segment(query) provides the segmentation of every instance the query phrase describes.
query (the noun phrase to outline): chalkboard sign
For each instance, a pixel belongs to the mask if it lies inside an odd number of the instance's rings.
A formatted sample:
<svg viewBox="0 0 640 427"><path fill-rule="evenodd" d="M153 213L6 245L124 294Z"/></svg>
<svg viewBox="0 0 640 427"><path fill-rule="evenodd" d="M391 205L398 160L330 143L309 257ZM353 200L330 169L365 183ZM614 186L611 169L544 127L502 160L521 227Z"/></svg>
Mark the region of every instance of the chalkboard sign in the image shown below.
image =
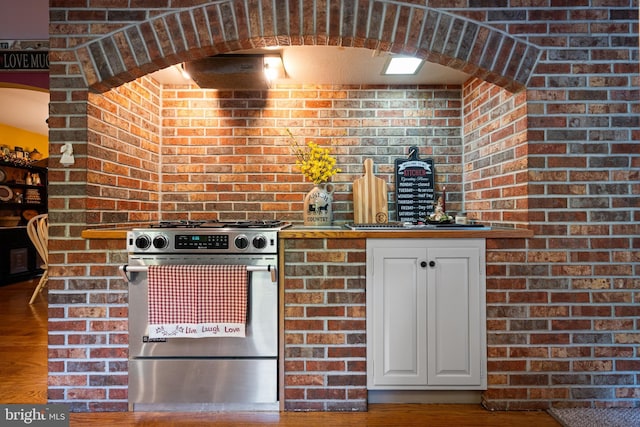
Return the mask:
<svg viewBox="0 0 640 427"><path fill-rule="evenodd" d="M418 151L417 147L410 147L408 159L395 159L395 175L396 183L395 188L397 208L397 220L403 222L409 222L424 221L426 217L434 211L434 201L435 197L434 184L434 172L433 159L418 159Z"/></svg>

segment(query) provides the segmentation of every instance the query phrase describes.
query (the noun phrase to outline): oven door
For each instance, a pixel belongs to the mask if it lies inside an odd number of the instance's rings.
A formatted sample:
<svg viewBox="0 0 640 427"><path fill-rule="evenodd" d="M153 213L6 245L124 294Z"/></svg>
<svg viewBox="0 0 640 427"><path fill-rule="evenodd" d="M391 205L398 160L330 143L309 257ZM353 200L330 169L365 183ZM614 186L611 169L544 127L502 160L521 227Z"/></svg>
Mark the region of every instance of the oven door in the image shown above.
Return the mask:
<svg viewBox="0 0 640 427"><path fill-rule="evenodd" d="M148 281L146 272L129 272L129 355L130 359L139 358L223 358L278 357L278 284L271 281L271 273L267 271L254 271L248 273L248 297L246 337L180 338L171 338L150 342L148 336ZM171 264L182 265L200 265L207 264L230 265L235 264L257 266L277 266L277 255L203 256L202 255L178 256L167 255L139 256L131 255L129 259L129 265L167 265Z"/></svg>

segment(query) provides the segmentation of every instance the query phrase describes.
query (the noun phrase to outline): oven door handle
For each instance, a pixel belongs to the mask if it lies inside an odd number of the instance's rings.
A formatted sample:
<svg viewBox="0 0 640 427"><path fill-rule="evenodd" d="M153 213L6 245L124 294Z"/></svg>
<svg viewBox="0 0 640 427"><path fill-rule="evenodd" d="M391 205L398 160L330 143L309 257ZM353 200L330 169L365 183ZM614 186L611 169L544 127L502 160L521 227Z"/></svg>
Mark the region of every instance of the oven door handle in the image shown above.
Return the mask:
<svg viewBox="0 0 640 427"><path fill-rule="evenodd" d="M127 273L130 272L148 272L148 266L141 266L121 265L119 268L119 272L126 282L131 282L131 280ZM247 266L247 272L264 271L269 271L271 274L271 281L276 284L277 278L277 270L276 266L270 265L264 266Z"/></svg>

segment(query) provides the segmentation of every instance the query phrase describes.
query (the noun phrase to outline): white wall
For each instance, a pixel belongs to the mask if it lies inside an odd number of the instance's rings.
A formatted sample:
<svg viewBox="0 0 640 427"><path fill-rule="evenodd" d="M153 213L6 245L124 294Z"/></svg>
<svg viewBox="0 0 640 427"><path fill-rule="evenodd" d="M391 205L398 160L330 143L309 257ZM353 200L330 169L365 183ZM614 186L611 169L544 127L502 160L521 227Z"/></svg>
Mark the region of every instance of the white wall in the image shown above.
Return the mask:
<svg viewBox="0 0 640 427"><path fill-rule="evenodd" d="M49 35L48 27L49 19L49 0L0 0L0 40L49 40Z"/></svg>

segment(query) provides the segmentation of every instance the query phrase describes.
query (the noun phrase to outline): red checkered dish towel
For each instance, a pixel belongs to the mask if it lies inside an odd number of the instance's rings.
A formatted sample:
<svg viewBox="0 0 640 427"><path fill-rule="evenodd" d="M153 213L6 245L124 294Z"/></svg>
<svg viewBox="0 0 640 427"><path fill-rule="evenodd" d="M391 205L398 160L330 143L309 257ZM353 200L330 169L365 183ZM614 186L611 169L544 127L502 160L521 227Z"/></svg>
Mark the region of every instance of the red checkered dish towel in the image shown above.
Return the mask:
<svg viewBox="0 0 640 427"><path fill-rule="evenodd" d="M245 330L247 314L247 294L248 282L246 265L150 265L148 271L148 285L149 329L148 334L150 338L203 337L245 337Z"/></svg>

